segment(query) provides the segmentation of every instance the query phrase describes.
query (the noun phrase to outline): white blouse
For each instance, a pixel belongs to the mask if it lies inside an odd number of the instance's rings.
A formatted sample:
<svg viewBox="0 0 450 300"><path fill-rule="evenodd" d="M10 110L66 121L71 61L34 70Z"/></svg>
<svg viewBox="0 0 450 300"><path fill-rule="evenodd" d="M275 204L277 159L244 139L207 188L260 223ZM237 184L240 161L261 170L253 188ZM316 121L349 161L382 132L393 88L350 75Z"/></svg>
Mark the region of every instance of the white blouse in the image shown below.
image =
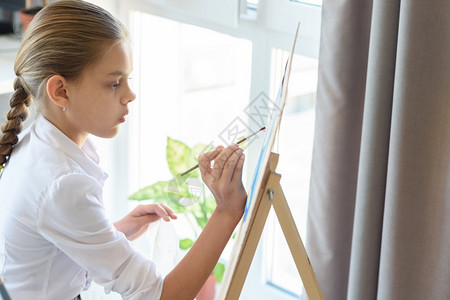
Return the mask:
<svg viewBox="0 0 450 300"><path fill-rule="evenodd" d="M107 175L98 165L98 157L89 138L81 149L51 123L41 116L28 129L23 132L0 179L0 270L6 286L13 300L30 299L73 299L89 284L90 278L104 287L106 293L114 291L122 295L123 299L159 299L162 290L163 278L156 272L155 264L136 252L123 233L117 231L106 215L102 201L102 188Z"/></svg>

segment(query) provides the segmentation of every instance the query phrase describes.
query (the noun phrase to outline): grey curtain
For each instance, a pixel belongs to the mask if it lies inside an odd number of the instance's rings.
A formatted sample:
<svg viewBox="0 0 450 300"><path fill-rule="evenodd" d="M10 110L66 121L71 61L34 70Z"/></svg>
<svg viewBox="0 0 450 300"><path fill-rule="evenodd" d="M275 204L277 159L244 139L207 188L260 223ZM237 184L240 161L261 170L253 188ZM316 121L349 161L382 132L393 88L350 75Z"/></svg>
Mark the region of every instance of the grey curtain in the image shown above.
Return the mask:
<svg viewBox="0 0 450 300"><path fill-rule="evenodd" d="M307 251L326 299L450 299L450 1L424 0L409 1L389 0L362 1L358 0L324 0L323 6L315 137L308 218Z"/></svg>

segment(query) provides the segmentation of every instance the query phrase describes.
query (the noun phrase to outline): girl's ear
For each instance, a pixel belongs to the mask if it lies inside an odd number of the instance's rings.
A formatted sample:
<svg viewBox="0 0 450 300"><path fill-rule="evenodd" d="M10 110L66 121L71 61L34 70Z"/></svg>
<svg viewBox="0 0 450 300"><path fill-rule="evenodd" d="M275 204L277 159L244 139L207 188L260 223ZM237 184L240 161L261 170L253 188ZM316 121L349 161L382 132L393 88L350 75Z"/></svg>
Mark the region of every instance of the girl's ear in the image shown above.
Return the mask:
<svg viewBox="0 0 450 300"><path fill-rule="evenodd" d="M69 99L67 91L67 83L65 79L65 78L60 75L55 75L51 77L50 77L47 82L46 87L47 94L52 102L63 109L68 107L69 105Z"/></svg>

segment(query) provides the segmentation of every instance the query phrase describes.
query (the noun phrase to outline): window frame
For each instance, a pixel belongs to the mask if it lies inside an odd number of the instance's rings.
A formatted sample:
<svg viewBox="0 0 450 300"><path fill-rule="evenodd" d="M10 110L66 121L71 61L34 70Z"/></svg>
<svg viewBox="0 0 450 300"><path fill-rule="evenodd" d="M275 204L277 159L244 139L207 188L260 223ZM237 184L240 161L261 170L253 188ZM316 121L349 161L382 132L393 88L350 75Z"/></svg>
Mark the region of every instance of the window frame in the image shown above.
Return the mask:
<svg viewBox="0 0 450 300"><path fill-rule="evenodd" d="M321 6L287 0L268 0L260 1L256 19L240 16L238 11L230 9L225 11L236 13L236 22L215 21L201 16L210 14L207 11L215 7L198 5L185 14L178 6L171 7L171 3L175 3L178 1L142 0L131 0L129 1L117 1L116 6L119 18L126 24L132 22L129 17L131 11L137 10L161 17L209 29L236 37L250 40L253 46L250 95L249 102L262 92L269 95L271 79L271 61L272 49L276 48L289 51L292 43L292 39L299 19L303 20L301 24L295 53L318 59L320 36ZM265 258L264 237L262 237L258 246L241 295L241 299L251 299L260 298L288 300L298 299L298 297L266 282L264 262ZM116 174L111 185L115 188L114 194L110 192L112 199L113 216L118 216L129 207L123 200L127 198L129 171L127 159L115 159L111 173ZM130 135L126 126L112 144L114 151L111 157L129 157L131 150L123 145L129 145ZM247 163L248 174L251 175L255 166L259 149L253 149L251 145L248 150ZM234 16L229 16L225 19L232 20ZM246 290L251 290L252 294L247 293ZM121 191L116 191L119 186Z"/></svg>

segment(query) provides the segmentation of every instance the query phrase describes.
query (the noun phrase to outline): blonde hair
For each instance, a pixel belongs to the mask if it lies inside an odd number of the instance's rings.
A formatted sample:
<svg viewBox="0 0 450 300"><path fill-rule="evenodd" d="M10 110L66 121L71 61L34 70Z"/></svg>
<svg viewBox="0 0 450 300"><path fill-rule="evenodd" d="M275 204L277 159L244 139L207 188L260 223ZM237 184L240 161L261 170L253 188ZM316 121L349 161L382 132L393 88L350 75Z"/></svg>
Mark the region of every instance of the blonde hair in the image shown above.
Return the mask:
<svg viewBox="0 0 450 300"><path fill-rule="evenodd" d="M69 80L78 80L86 67L96 62L105 51L113 44L127 39L127 32L122 23L103 9L93 4L79 0L61 0L47 6L36 15L24 34L22 42L16 58L14 68L16 76L14 83L14 92L10 99L10 109L1 128L3 133L0 137L0 170L7 161L12 152L14 146L18 141L18 135L22 130L22 123L27 117L29 112L28 108L32 100L43 101L47 98L46 93L46 82L52 75L60 75Z"/></svg>

